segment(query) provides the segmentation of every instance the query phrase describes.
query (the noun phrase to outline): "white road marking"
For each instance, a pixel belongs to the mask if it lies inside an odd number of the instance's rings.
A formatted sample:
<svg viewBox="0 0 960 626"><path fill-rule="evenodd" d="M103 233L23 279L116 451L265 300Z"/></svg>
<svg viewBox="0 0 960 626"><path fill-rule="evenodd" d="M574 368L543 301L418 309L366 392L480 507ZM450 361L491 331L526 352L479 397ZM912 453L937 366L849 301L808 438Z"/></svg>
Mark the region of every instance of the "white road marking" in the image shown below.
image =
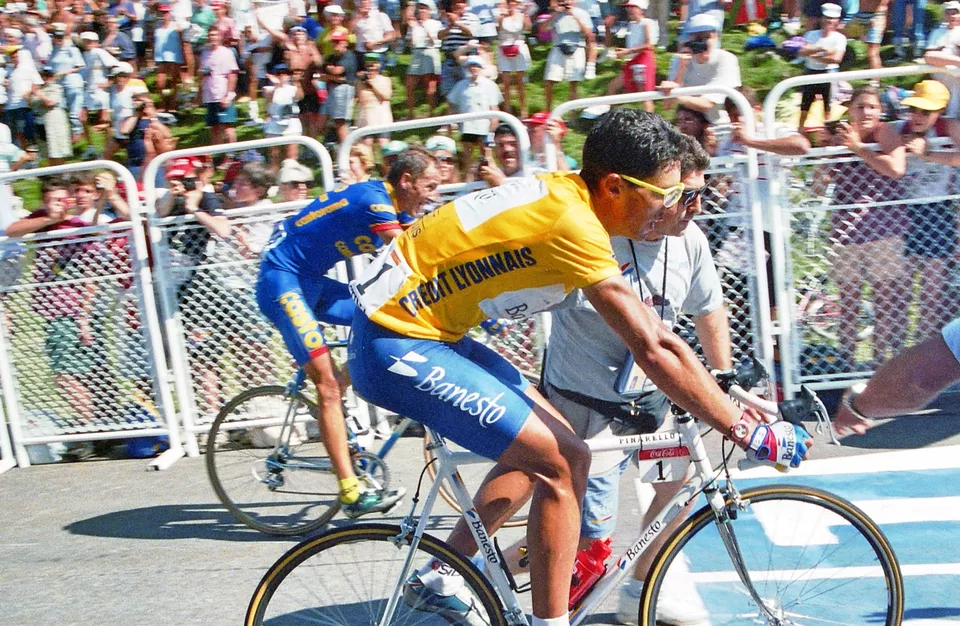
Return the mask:
<svg viewBox="0 0 960 626"><path fill-rule="evenodd" d="M881 566L852 566L839 568L821 567L800 574L795 570L750 571L751 579L755 581L781 581L860 578L879 578L884 575ZM943 564L917 564L900 566L903 577L920 576L960 576L960 563L947 563ZM692 574L694 581L701 584L739 582L738 574L733 570L723 571L699 572Z"/></svg>
<svg viewBox="0 0 960 626"><path fill-rule="evenodd" d="M828 459L814 459L802 462L801 467L789 470L789 476L807 476L849 474L863 474L904 471L918 471L960 468L960 445L887 452ZM730 472L734 478L746 479L763 478L781 478L785 475L772 468L758 467L747 470Z"/></svg>

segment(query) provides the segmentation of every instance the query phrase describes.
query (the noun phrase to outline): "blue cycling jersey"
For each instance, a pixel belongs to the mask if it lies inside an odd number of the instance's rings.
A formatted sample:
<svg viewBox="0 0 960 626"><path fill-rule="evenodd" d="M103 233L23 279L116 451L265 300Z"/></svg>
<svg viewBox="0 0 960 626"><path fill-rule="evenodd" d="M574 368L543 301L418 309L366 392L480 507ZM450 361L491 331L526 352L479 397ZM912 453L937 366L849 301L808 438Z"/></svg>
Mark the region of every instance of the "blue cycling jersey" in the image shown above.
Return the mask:
<svg viewBox="0 0 960 626"><path fill-rule="evenodd" d="M339 261L361 254L373 253L384 244L377 233L411 223L413 218L394 207L390 184L380 181L370 181L338 188L317 198L301 211L277 224L262 254L262 262L266 265L297 274L323 275Z"/></svg>

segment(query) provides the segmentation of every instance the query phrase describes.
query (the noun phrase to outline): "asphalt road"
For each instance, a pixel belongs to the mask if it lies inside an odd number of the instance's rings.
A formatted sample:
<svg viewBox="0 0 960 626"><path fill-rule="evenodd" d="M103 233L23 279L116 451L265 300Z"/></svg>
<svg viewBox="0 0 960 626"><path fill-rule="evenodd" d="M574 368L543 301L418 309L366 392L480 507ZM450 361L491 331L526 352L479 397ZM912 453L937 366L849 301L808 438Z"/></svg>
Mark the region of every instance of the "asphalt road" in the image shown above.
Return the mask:
<svg viewBox="0 0 960 626"><path fill-rule="evenodd" d="M239 525L219 504L207 480L202 458L184 458L164 472L147 472L144 460L104 460L13 469L0 477L0 624L39 625L56 624L239 624L255 586L267 567L294 543L290 539L273 539ZM813 457L821 458L925 447L935 456L937 447L960 443L960 405L956 396L940 401L941 411L885 421L864 436L849 438L838 449L819 435ZM396 482L411 490L422 466L418 440L406 438L389 459ZM443 537L455 518L443 507L431 531ZM620 511L622 516L638 510L633 490L624 488ZM508 540L521 535L522 531L505 531ZM624 522L622 528L638 528L638 522Z"/></svg>

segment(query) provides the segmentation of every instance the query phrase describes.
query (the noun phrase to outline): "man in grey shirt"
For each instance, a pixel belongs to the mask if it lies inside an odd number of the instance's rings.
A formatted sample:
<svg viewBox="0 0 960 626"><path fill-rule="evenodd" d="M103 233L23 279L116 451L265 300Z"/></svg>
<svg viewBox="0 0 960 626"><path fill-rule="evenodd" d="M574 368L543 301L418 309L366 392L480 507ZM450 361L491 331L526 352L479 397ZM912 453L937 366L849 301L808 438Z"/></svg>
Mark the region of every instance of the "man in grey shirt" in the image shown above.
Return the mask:
<svg viewBox="0 0 960 626"><path fill-rule="evenodd" d="M709 164L709 156L694 139L689 138L685 157L681 160L681 178L687 189L681 201L667 212L654 233L642 241L613 237L613 249L624 276L640 297L673 330L681 312L693 317L701 346L711 369L727 369L732 366L729 325L720 283L704 233L690 220L701 212L700 195L705 185L703 172ZM630 352L616 333L608 327L580 291L575 289L554 312L544 375L547 397L570 422L576 433L585 439L654 432L663 425L669 404L665 394L640 372L632 386L640 395L619 393L621 372L632 365ZM619 480L631 456L621 451L594 453L582 513L581 550L594 540L610 536L615 528ZM665 588L658 603L658 619L665 623L704 624L709 619L688 577L673 594ZM622 589L617 621L624 624L636 623L642 579L662 540L669 536L672 528L662 533L639 560L635 578ZM682 482L657 484L654 503L665 503L676 493ZM672 525L681 523L686 516L678 515ZM658 505L647 508L656 514ZM676 604L667 601L676 595Z"/></svg>

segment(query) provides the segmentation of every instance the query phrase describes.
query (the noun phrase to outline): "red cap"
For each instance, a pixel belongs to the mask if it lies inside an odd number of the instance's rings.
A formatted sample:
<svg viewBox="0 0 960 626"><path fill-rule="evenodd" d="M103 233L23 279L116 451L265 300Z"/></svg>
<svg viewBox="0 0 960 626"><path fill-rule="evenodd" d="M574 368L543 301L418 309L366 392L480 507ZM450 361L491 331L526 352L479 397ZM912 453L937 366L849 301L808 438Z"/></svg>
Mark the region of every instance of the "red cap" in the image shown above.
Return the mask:
<svg viewBox="0 0 960 626"><path fill-rule="evenodd" d="M550 112L538 112L523 120L523 123L528 125L535 126L545 125L552 119L554 119L560 126L562 135L566 135L567 128L562 119L558 118L551 118Z"/></svg>
<svg viewBox="0 0 960 626"><path fill-rule="evenodd" d="M193 169L202 169L212 167L212 158L208 155L197 155L188 158L189 162Z"/></svg>
<svg viewBox="0 0 960 626"><path fill-rule="evenodd" d="M348 37L346 32L342 30L339 30L331 34L330 39L332 41L347 41Z"/></svg>
<svg viewBox="0 0 960 626"><path fill-rule="evenodd" d="M221 8L225 6L225 4L224 0L212 0L211 3L211 7L214 8Z"/></svg>
<svg viewBox="0 0 960 626"><path fill-rule="evenodd" d="M171 6L168 4L160 4L156 9L160 12L168 12L171 10Z"/></svg>
<svg viewBox="0 0 960 626"><path fill-rule="evenodd" d="M167 179L183 178L194 173L194 169L190 159L187 158L175 159L168 168L166 174Z"/></svg>

